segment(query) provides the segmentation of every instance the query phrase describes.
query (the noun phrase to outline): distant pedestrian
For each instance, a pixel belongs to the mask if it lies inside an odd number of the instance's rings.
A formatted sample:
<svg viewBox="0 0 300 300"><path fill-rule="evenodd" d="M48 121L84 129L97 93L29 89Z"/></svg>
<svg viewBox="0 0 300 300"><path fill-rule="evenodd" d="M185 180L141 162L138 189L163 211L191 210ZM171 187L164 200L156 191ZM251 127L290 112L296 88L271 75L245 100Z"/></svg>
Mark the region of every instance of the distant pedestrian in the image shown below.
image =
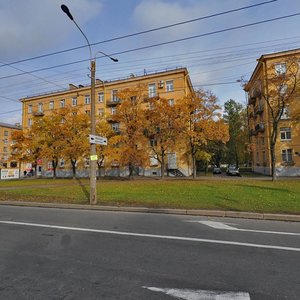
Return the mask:
<svg viewBox="0 0 300 300"><path fill-rule="evenodd" d="M25 178L27 174L27 171L25 169L23 173L24 175Z"/></svg>

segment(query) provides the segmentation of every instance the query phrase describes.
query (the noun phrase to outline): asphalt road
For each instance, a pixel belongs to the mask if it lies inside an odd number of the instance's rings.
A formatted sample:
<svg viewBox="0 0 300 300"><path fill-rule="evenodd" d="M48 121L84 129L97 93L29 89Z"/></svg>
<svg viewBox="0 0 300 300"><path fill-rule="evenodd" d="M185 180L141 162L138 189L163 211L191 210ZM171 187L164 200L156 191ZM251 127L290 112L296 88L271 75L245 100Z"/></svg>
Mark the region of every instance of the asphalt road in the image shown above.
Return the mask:
<svg viewBox="0 0 300 300"><path fill-rule="evenodd" d="M171 299L205 300L214 299L237 299L241 300L254 299L300 299L300 223L278 222L255 220L215 218L153 214L89 211L58 209L0 206L0 299Z"/></svg>

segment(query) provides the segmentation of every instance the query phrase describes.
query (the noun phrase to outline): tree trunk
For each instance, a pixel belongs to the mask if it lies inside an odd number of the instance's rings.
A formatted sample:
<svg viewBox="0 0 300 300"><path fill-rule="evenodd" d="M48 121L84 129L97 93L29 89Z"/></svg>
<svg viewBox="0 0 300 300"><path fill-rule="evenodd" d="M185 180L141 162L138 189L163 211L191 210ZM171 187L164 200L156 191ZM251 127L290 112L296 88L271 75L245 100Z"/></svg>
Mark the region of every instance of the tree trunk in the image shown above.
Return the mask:
<svg viewBox="0 0 300 300"><path fill-rule="evenodd" d="M72 168L73 178L74 180L76 177L76 160L71 159Z"/></svg>
<svg viewBox="0 0 300 300"><path fill-rule="evenodd" d="M192 155L192 161L193 175L193 179L195 179L197 175L196 161L196 157L194 152Z"/></svg>
<svg viewBox="0 0 300 300"><path fill-rule="evenodd" d="M276 159L275 148L275 144L273 143L272 142L270 146L271 158L271 169L272 181L276 181L277 180L276 169Z"/></svg>
<svg viewBox="0 0 300 300"><path fill-rule="evenodd" d="M52 160L53 174L53 179L56 179L57 178L56 174L56 170L58 161L56 160Z"/></svg>
<svg viewBox="0 0 300 300"><path fill-rule="evenodd" d="M161 162L161 178L163 179L165 175L165 155L166 154L162 153L162 155L161 159L162 157Z"/></svg>

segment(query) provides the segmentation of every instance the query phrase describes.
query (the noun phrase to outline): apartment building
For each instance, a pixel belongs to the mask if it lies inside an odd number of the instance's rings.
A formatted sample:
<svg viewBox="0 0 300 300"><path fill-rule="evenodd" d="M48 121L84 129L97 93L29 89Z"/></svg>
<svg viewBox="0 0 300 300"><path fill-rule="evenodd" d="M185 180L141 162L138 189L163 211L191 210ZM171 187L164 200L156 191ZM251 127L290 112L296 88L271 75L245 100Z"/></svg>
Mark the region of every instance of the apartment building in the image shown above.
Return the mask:
<svg viewBox="0 0 300 300"><path fill-rule="evenodd" d="M117 106L120 102L117 93L126 88L134 88L141 85L145 90L145 95L150 98L159 96L159 97L168 99L171 105L194 91L186 68L179 68L159 72L148 73L138 76L132 74L126 78L108 81L103 81L96 79L95 91L96 113L98 117L106 119L110 123L113 130L119 132L120 128L120 124L114 121L113 115L115 114ZM69 88L66 90L28 97L21 99L23 105L22 110L22 124L23 128L28 128L33 124L34 120L50 113L57 109L68 106L77 106L88 114L90 114L91 91L89 86L69 84ZM183 174L188 175L191 173L189 161L180 161L174 152L167 155L169 159L168 164L174 169L180 170ZM147 175L160 175L159 167L156 165L147 169L144 174ZM48 171L44 164L43 169L39 167L42 175L44 171ZM63 168L67 169L68 165L63 163ZM105 167L109 170L109 165Z"/></svg>
<svg viewBox="0 0 300 300"><path fill-rule="evenodd" d="M21 130L21 126L17 124L13 125L5 123L0 122L0 161L1 177L7 177L8 173L7 174L8 170L17 170L17 174L18 173L18 169L19 167L18 162L11 158L11 144L13 143L12 136L12 132L16 130ZM4 171L6 175L2 175L4 174Z"/></svg>
<svg viewBox="0 0 300 300"><path fill-rule="evenodd" d="M300 108L299 95L300 85L299 75L300 49L292 50L263 55L258 59L256 67L249 81L244 88L248 95L248 119L250 131L250 141L252 156L253 171L271 176L271 147L272 133L274 126L274 115L278 114L278 129L275 147L275 154L276 160L275 171L277 176L300 176L300 129L292 114ZM273 117L271 110L273 107Z"/></svg>

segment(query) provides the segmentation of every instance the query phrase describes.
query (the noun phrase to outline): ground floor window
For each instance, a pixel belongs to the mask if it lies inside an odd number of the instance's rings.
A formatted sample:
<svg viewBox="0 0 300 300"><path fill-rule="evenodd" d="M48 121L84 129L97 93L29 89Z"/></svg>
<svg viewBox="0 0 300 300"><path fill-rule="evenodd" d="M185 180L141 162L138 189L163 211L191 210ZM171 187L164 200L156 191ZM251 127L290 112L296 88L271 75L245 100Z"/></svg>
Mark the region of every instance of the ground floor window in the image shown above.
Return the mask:
<svg viewBox="0 0 300 300"><path fill-rule="evenodd" d="M292 162L292 149L286 149L282 150L282 161L285 162Z"/></svg>

